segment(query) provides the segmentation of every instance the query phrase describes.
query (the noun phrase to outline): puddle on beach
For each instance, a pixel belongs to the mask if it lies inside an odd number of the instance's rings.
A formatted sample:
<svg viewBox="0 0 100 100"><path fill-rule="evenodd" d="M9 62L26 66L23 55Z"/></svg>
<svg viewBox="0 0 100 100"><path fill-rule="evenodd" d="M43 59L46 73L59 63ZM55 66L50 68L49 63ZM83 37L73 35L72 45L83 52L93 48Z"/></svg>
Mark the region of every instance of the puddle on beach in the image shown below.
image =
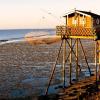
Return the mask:
<svg viewBox="0 0 100 100"><path fill-rule="evenodd" d="M20 82L20 84L24 85L22 86L27 86L25 88L23 87L18 88L11 90L10 95L10 97L14 98L19 97L23 97L32 95L35 96L44 95L48 84L48 79L49 81L48 77L41 77L43 76L37 77L32 77L31 73L29 76L28 74L28 77ZM54 81L50 87L48 92L49 94L53 93L57 93L55 92L59 91L59 88L56 87L63 86L63 84L61 76L58 74L59 75L54 78L56 79L52 81ZM83 69L80 75L80 79L84 77L82 76L85 75L84 78L85 76L88 77L90 75L88 70L87 69ZM68 77L67 75L66 82L66 86L68 86L69 75ZM73 79L75 79L75 73L73 73L72 78ZM60 65L59 64L57 68L59 69ZM43 71L43 66L42 69Z"/></svg>
<svg viewBox="0 0 100 100"><path fill-rule="evenodd" d="M48 78L28 78L30 79L21 80L23 81L19 84L28 85L28 83L31 87L31 89L29 88L21 88L12 90L10 94L10 97L14 98L19 97L23 97L31 95L35 96L44 95L46 90L48 81L47 82ZM55 93L58 91L54 88L56 87L61 84L53 84L55 85L51 85L49 89L49 93Z"/></svg>

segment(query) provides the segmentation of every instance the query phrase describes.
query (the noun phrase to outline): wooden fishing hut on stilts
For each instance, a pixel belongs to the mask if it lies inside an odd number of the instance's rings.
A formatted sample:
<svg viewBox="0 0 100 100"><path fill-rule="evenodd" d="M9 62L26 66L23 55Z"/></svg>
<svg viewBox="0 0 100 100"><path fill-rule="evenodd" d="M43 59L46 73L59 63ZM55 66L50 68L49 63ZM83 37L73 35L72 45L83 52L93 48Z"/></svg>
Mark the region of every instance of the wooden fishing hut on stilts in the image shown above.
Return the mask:
<svg viewBox="0 0 100 100"><path fill-rule="evenodd" d="M60 54L61 47L63 47L63 60L62 65L63 63L62 67L63 66L62 68L63 72L63 88L67 87L65 85L65 68L66 64L68 61L69 58L69 65L70 73L69 71L70 76L69 81L70 85L72 85L72 73L73 55L75 58L76 64L75 71L76 69L75 73L76 72L75 78L76 76L75 82L76 80L75 85L79 80L78 71L80 66L79 63L79 56L80 56L78 51L79 49L79 43L80 45L81 46L85 61L91 78L92 76L91 69L90 69L86 55L84 48L82 44L81 39L87 39L91 41L91 40L94 41L95 46L94 51L94 55L95 55L94 59L95 63L95 80L97 88L98 88L98 83L96 82L100 79L98 77L100 73L99 72L97 69L98 65L100 65L100 15L90 12L86 11L85 11L76 10L68 13L64 16L66 20L66 25L64 26L58 26L56 27L56 31L57 35L60 35L61 37L62 42L58 54L56 61L51 74L48 86L46 90L46 94L47 96L48 92L54 73L56 68L57 61L59 57L59 52ZM70 53L66 52L67 46L66 48L66 43L69 48L69 52ZM75 49L74 51L74 47L75 45ZM68 56L65 55L67 54ZM74 40L76 41L73 41Z"/></svg>

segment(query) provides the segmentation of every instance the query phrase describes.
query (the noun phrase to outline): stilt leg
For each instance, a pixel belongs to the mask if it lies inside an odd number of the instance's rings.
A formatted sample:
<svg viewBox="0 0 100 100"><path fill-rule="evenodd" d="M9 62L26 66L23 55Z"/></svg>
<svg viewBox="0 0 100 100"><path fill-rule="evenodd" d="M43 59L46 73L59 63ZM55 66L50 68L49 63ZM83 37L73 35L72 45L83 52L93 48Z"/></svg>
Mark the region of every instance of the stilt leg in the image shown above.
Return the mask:
<svg viewBox="0 0 100 100"><path fill-rule="evenodd" d="M58 61L61 49L62 48L63 40L62 40L58 53L57 58L56 56L56 60L53 67L49 81L48 86L46 90L45 95L49 94L48 93L49 88L51 84L52 79L56 68L57 61Z"/></svg>
<svg viewBox="0 0 100 100"><path fill-rule="evenodd" d="M72 49L71 47L70 49L70 79L69 82L71 86L72 74ZM72 47L72 39L70 39L70 46Z"/></svg>
<svg viewBox="0 0 100 100"><path fill-rule="evenodd" d="M76 81L78 81L78 40L77 38L76 45Z"/></svg>
<svg viewBox="0 0 100 100"><path fill-rule="evenodd" d="M86 57L86 53L85 52L82 44L80 38L79 41L84 55L84 58L86 62L90 75L91 77L91 71Z"/></svg>
<svg viewBox="0 0 100 100"><path fill-rule="evenodd" d="M97 41L95 41L95 66L96 70L95 68L96 80L96 84L98 90L98 85L97 80L98 82L98 78L97 65Z"/></svg>
<svg viewBox="0 0 100 100"><path fill-rule="evenodd" d="M66 57L66 40L64 38L63 43L63 85L65 88L65 65L66 61L65 63Z"/></svg>

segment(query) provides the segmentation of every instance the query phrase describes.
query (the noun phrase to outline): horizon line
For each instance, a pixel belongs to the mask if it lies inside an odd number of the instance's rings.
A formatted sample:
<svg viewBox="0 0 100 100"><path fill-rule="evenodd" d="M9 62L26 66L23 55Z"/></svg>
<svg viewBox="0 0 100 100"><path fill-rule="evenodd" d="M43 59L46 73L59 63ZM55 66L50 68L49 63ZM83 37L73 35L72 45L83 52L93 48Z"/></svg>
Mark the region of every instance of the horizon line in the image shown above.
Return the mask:
<svg viewBox="0 0 100 100"><path fill-rule="evenodd" d="M15 30L20 29L18 30L30 29L34 29L32 30L38 29L42 30L43 29L57 29L55 28L4 28L0 29L1 30Z"/></svg>

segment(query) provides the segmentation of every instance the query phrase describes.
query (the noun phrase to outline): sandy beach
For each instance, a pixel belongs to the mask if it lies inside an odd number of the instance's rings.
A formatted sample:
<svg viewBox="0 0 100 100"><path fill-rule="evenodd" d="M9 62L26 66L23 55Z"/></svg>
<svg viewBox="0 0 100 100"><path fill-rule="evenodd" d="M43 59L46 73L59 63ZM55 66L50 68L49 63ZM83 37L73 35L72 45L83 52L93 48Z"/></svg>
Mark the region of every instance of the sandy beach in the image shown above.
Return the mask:
<svg viewBox="0 0 100 100"><path fill-rule="evenodd" d="M46 88L48 83L48 79L51 73L50 73L52 69L53 64L54 64L61 41L60 41L52 43L48 42L50 43L42 43L44 44L39 43L38 46L36 43L34 44L27 42L9 43L1 45L0 46L0 99L3 98L15 98L19 97L32 96L41 94L45 93ZM84 42L85 48L85 50L89 52L91 55L93 52L93 41L86 41ZM57 72L55 75L55 79L52 84L55 85L62 82L61 81L61 72ZM62 55L60 55L57 68L57 71L61 70L62 59ZM89 59L88 61L91 62L94 60L90 55L87 55ZM68 73L67 72L67 77L69 77ZM83 58L83 62L84 62L84 58ZM81 52L81 50L78 51ZM78 59L81 60L82 60L82 59ZM59 76L60 78L58 78ZM81 53L80 54L81 56Z"/></svg>

